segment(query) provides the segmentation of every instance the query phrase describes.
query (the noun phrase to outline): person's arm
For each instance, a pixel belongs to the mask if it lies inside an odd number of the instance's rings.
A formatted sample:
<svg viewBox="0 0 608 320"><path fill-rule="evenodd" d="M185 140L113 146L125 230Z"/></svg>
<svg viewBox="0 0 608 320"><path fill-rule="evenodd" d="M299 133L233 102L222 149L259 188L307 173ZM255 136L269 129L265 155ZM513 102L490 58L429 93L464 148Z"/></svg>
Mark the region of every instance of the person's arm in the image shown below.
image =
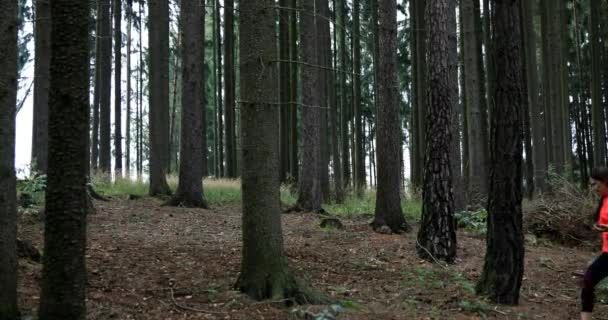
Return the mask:
<svg viewBox="0 0 608 320"><path fill-rule="evenodd" d="M608 225L604 224L601 224L598 223L594 224L593 229L600 232L608 232Z"/></svg>

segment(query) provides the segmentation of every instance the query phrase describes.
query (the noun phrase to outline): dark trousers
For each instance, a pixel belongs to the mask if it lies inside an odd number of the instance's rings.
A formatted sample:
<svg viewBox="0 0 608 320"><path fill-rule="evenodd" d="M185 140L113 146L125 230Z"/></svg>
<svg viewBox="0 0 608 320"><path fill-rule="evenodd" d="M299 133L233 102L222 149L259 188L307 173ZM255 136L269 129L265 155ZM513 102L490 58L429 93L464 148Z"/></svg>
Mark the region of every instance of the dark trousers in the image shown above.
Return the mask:
<svg viewBox="0 0 608 320"><path fill-rule="evenodd" d="M603 252L588 268L584 275L582 282L581 301L582 299L582 312L591 312L593 311L595 296L595 286L602 280L608 276L608 253Z"/></svg>

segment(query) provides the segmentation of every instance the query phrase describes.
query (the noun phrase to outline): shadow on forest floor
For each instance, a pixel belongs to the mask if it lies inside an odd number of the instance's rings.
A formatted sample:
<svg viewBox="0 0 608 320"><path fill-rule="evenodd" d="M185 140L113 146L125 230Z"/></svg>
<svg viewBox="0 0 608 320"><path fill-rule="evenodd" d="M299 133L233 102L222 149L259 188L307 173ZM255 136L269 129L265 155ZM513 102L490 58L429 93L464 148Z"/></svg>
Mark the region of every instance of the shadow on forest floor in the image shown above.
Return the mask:
<svg viewBox="0 0 608 320"><path fill-rule="evenodd" d="M286 250L290 265L311 287L341 302L344 307L337 319L576 319L578 312L577 281L571 273L582 271L594 256L595 252L550 245L528 245L526 255L526 271L522 289L521 305L517 307L494 306L474 296L474 284L481 271L485 248L483 237L459 231L457 264L445 267L431 264L417 258L414 246L416 231L403 235L383 235L370 231L368 216L341 216L345 227L340 230L319 228L317 214L282 215ZM269 303L253 301L231 289L239 273L241 249L240 208L236 206L216 207L210 210L162 207L157 199L144 198L136 200L113 200L109 202L96 202L97 213L89 217L87 261L89 286L87 295L88 319L302 319L302 311L319 314L328 307L311 307L280 308ZM34 314L39 301L38 283L42 266L36 263L20 260L20 304L24 314ZM42 248L42 225L40 221L21 219L19 238L32 241L38 248ZM608 305L598 305L596 315L608 314Z"/></svg>

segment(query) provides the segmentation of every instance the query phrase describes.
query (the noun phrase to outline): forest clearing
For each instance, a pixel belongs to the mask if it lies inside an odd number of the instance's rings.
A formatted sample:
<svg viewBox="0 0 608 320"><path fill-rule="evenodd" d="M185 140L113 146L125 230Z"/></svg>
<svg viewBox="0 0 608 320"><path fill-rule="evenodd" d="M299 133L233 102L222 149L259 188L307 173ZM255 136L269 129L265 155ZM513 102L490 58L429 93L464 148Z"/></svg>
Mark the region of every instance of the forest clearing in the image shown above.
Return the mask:
<svg viewBox="0 0 608 320"><path fill-rule="evenodd" d="M484 236L472 230L459 230L458 235L458 258L455 264L448 265L429 262L418 257L415 248L417 224L412 232L400 235L374 233L369 224L374 214L356 213L366 210L364 201L350 200L350 206L336 207L342 210L354 210L354 214L339 213L338 217L344 224L344 229L320 228L320 214L308 213L282 214L286 252L290 265L309 286L333 299L334 303L342 306L336 319L574 319L578 313L577 300L578 278L572 274L581 272L595 254L595 249L565 247L542 239L527 243L525 269L520 306L512 307L495 305L475 295L474 288L482 267L485 248ZM234 290L241 259L241 212L237 182L210 182L207 191L215 201L210 209L164 207L159 199L147 198L127 201L128 195L117 195L109 202L95 201L96 213L89 216L87 259L88 278L87 319L176 319L335 319L319 316L331 309L331 305L306 305L285 307L282 302L257 302ZM39 301L38 282L41 264L22 259L20 263L20 304L25 314L33 313ZM21 217L19 236L40 248L42 240L42 224L35 215L25 213ZM414 219L420 207L419 201L406 206L406 215ZM608 304L597 306L599 316L608 312ZM608 303L608 286L600 294Z"/></svg>

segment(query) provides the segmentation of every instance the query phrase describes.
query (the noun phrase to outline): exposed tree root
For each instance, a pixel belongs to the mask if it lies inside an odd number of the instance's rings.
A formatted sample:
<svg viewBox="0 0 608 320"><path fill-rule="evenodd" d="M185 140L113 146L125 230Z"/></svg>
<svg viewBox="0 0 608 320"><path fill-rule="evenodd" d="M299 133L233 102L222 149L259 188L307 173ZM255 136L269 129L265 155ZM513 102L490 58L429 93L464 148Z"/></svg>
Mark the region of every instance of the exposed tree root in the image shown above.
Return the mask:
<svg viewBox="0 0 608 320"><path fill-rule="evenodd" d="M87 185L87 191L90 197L91 197L94 199L101 201L106 201L104 202L110 201L108 198L104 197L95 191L93 187L89 182Z"/></svg>
<svg viewBox="0 0 608 320"><path fill-rule="evenodd" d="M384 219L375 218L370 224L370 225L375 232L383 234L400 234L406 232L406 233L411 231L411 226L404 221L398 224L390 225L384 221Z"/></svg>
<svg viewBox="0 0 608 320"><path fill-rule="evenodd" d="M161 205L164 206L171 206L178 207L197 208L208 209L210 208L207 202L201 197L201 199L193 200L195 199L189 199L182 195L175 194L173 197L166 202Z"/></svg>
<svg viewBox="0 0 608 320"><path fill-rule="evenodd" d="M264 277L256 277L252 280L244 279L242 273L237 282L235 288L253 299L258 301L270 299L283 306L290 306L294 304L331 304L332 300L327 297L308 288L294 277L290 272L277 274L268 274Z"/></svg>

